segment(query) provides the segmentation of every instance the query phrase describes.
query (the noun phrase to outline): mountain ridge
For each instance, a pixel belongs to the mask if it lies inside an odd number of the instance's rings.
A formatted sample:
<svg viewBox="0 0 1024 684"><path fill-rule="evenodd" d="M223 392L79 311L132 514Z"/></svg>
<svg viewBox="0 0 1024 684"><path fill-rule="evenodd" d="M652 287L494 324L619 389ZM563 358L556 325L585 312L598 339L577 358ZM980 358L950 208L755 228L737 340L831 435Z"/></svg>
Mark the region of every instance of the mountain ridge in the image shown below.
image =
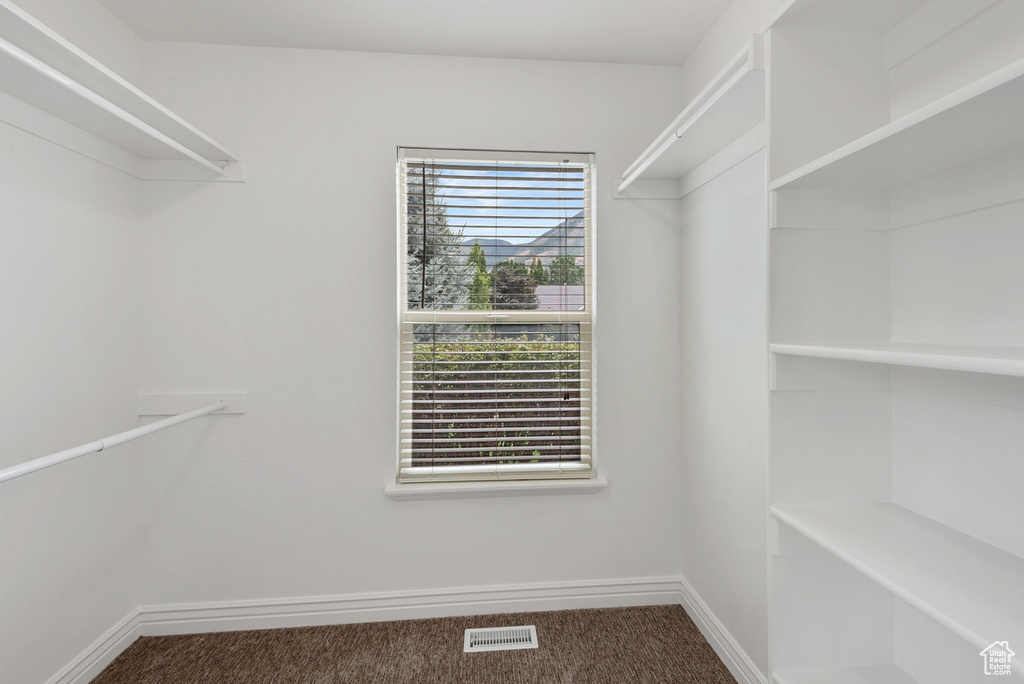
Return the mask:
<svg viewBox="0 0 1024 684"><path fill-rule="evenodd" d="M470 249L477 243L483 248L488 270L496 263L510 259L528 264L536 257L543 265L548 265L555 258L562 256L571 256L579 263L584 254L584 228L583 211L572 217L525 244L515 244L501 238L487 237L465 237L462 242L463 253L468 256Z"/></svg>

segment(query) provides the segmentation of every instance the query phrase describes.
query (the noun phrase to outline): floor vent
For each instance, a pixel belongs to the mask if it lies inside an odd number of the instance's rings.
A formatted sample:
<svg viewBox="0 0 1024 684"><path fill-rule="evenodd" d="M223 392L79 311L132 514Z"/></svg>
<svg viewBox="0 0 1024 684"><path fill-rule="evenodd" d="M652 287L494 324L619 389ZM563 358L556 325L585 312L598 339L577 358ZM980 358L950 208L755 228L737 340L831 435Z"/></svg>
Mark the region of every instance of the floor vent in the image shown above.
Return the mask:
<svg viewBox="0 0 1024 684"><path fill-rule="evenodd" d="M465 630L464 645L464 652L474 652L538 648L536 629L533 625L526 626L470 629Z"/></svg>

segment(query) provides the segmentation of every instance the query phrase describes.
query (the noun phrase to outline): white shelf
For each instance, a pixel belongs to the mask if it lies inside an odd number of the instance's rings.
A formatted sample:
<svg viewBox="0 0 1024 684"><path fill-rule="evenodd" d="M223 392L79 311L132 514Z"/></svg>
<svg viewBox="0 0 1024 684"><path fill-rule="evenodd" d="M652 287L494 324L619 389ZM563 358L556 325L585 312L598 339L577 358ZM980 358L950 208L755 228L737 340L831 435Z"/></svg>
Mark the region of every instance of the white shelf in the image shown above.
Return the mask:
<svg viewBox="0 0 1024 684"><path fill-rule="evenodd" d="M866 362L1024 377L1024 348L900 343L880 343L876 344L771 344L769 348L772 353L785 355Z"/></svg>
<svg viewBox="0 0 1024 684"><path fill-rule="evenodd" d="M736 57L683 111L625 171L617 184L617 192L621 193L636 181L660 181L681 179L733 142L759 125L765 119L765 86L763 57L764 53L763 36L754 35L749 48Z"/></svg>
<svg viewBox="0 0 1024 684"><path fill-rule="evenodd" d="M227 166L237 160L233 154L8 0L0 0L0 90L42 112L65 122L142 160L187 160L215 176L225 176ZM26 128L24 108L12 114L10 106L1 110L10 124ZM52 123L44 120L33 132L48 137L46 131L54 129Z"/></svg>
<svg viewBox="0 0 1024 684"><path fill-rule="evenodd" d="M894 665L874 665L841 668L813 669L784 671L775 673L773 677L775 684L918 684L918 682L899 667Z"/></svg>
<svg viewBox="0 0 1024 684"><path fill-rule="evenodd" d="M775 518L800 533L980 650L999 640L1024 644L1024 559L1016 556L894 504L806 505L773 506L771 510ZM1024 673L1024 663L1013 657L1011 666L1015 672Z"/></svg>
<svg viewBox="0 0 1024 684"><path fill-rule="evenodd" d="M956 92L870 133L772 182L771 190L800 187L851 190L892 190L1013 152L1024 147L1024 59L995 72Z"/></svg>

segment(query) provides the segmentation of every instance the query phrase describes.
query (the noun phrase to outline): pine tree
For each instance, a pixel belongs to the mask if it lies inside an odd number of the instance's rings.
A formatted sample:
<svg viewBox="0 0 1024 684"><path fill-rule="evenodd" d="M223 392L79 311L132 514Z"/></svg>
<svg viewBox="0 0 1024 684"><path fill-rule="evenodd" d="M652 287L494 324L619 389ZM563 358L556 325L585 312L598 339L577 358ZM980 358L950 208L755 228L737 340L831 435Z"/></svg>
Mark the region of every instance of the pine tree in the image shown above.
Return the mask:
<svg viewBox="0 0 1024 684"><path fill-rule="evenodd" d="M448 224L447 210L439 185L440 173L425 166L410 168L407 184L407 251L408 301L410 309L461 309L469 299L468 287L473 277L474 267L467 262L461 242L462 230L451 230Z"/></svg>
<svg viewBox="0 0 1024 684"><path fill-rule="evenodd" d="M492 309L492 287L491 278L487 271L486 257L482 248L477 241L469 252L468 263L475 267L475 274L469 288L469 309Z"/></svg>

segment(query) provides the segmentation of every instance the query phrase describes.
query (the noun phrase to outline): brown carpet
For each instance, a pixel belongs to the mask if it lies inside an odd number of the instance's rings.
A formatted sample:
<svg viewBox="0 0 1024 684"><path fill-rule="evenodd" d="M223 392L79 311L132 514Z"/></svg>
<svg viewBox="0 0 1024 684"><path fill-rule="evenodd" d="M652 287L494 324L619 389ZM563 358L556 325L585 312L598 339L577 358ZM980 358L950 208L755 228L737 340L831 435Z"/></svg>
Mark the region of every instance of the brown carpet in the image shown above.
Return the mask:
<svg viewBox="0 0 1024 684"><path fill-rule="evenodd" d="M267 630L139 638L95 679L91 684L398 684L603 684L668 683L736 684L733 678L680 606L644 607L527 613ZM539 649L463 654L463 636L465 628L530 625L537 625Z"/></svg>

